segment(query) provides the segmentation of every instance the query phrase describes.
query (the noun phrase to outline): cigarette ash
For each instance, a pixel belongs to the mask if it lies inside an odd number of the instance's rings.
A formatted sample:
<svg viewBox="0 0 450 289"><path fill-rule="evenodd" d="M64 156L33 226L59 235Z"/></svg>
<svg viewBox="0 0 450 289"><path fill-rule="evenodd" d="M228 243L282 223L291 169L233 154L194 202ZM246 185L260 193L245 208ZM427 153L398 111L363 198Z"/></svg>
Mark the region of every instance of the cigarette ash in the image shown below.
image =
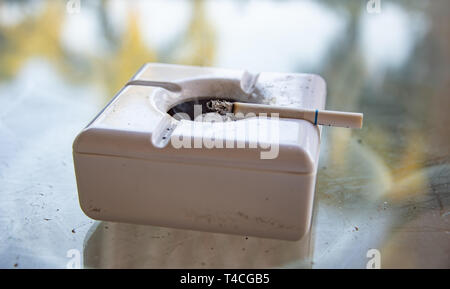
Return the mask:
<svg viewBox="0 0 450 289"><path fill-rule="evenodd" d="M203 115L213 113L221 115L223 121L233 121L237 120L231 112L230 105L224 105L223 101L231 104L237 101L247 103L255 103L271 105L298 107L304 106L303 100L305 95L309 92L310 80L306 79L300 75L288 75L268 73L262 73L259 77L257 82L254 86L251 93L247 94L239 87L232 85L217 85L217 93L208 97L199 97L189 101L177 105L168 110L169 114L177 119L195 120L197 117L194 110L194 105L201 105L201 110ZM216 105L210 105L213 100Z"/></svg>
<svg viewBox="0 0 450 289"><path fill-rule="evenodd" d="M200 120L198 111L202 112L202 117L207 117L211 114L214 114L214 118L219 118L223 121L233 121L237 120L235 116L231 113L231 109L227 114L223 111L219 111L216 107L211 106L211 101L219 101L225 103L225 101L214 99L216 98L207 98L203 99L197 99L179 104L171 108L167 113L172 116L178 120L184 119L194 121ZM226 103L232 104L235 101L227 100ZM199 108L195 109L195 105L201 106L201 110Z"/></svg>

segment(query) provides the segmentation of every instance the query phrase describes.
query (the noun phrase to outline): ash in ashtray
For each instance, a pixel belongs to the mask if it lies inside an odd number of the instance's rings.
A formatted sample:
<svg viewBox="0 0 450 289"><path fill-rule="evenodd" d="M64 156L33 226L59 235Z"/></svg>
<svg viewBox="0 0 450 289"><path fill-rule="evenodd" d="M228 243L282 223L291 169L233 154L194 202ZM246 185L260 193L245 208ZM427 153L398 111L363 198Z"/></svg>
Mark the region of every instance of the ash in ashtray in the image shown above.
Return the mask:
<svg viewBox="0 0 450 289"><path fill-rule="evenodd" d="M221 117L223 121L235 121L236 119L232 113L224 113L224 110L219 110L215 107L211 105L211 101L216 100L220 100L222 99L205 98L201 99L197 99L181 103L171 108L167 113L173 117L178 120L184 119L193 121L196 120L199 115L216 114ZM236 101L228 99L225 102L232 103Z"/></svg>

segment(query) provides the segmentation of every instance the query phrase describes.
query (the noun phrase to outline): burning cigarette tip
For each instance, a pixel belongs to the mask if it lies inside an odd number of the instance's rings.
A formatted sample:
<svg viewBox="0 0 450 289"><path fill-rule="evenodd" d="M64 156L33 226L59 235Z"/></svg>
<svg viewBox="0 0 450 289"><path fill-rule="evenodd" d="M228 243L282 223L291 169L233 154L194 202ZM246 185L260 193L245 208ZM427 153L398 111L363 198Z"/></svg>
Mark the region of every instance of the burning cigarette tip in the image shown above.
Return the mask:
<svg viewBox="0 0 450 289"><path fill-rule="evenodd" d="M212 100L207 103L207 108L214 111L219 112L217 113L224 115L222 114L231 113L233 110L233 104L230 102L218 100Z"/></svg>

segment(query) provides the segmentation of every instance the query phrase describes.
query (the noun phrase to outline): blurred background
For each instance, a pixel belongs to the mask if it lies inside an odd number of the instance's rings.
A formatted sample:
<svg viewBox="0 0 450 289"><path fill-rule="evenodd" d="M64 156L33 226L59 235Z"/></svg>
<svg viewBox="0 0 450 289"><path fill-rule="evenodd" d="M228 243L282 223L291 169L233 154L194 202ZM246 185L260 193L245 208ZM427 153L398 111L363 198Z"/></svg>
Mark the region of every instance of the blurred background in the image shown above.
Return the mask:
<svg viewBox="0 0 450 289"><path fill-rule="evenodd" d="M250 267L365 268L368 261L367 251L373 247L381 252L381 266L387 268L450 268L450 166L449 94L450 74L450 1L391 1L387 0L307 1L159 1L83 0L3 1L0 7L0 268L65 267L68 259L66 252L71 249L80 250L84 267L237 267L241 264ZM141 226L109 224L88 219L79 208L71 154L71 144L76 135L146 61L267 71L317 73L326 79L328 87L327 109L364 112L366 126L361 130L324 129L316 191L315 212L310 242L300 244L252 239L257 250L241 250L243 240L236 236L231 243L214 234L174 232L178 239L163 241L153 235L163 229ZM210 243L236 244L222 252L199 251L195 258L184 253L194 248L191 241L199 239L210 248ZM146 255L134 250L138 239L143 244L154 242L170 252L169 257ZM116 242L109 253L99 249L108 242ZM291 254L297 246L307 246L307 253ZM167 242L179 244L176 250L166 247ZM267 250L271 252L266 258L259 256ZM236 259L224 259L230 252ZM117 236L121 236L121 244L117 247Z"/></svg>

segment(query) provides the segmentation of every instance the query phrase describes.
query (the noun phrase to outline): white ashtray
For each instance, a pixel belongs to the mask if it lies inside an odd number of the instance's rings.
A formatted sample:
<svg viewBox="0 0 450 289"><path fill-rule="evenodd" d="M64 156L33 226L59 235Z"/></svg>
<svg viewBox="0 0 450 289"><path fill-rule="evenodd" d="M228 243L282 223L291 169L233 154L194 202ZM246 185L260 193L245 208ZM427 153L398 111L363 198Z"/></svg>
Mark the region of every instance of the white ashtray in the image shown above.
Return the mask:
<svg viewBox="0 0 450 289"><path fill-rule="evenodd" d="M290 240L299 240L310 229L321 134L320 128L303 119L249 118L222 122L196 121L174 118L168 113L188 107L195 101L202 102L214 98L324 110L326 98L326 84L320 76L309 74L261 73L254 92L250 94L243 93L239 85L243 71L213 68L150 63L143 66L132 80L172 82L183 88L179 91L171 91L163 88L138 85L126 85L114 98L76 138L73 145L73 152L80 204L84 212L92 219L131 223Z"/></svg>

